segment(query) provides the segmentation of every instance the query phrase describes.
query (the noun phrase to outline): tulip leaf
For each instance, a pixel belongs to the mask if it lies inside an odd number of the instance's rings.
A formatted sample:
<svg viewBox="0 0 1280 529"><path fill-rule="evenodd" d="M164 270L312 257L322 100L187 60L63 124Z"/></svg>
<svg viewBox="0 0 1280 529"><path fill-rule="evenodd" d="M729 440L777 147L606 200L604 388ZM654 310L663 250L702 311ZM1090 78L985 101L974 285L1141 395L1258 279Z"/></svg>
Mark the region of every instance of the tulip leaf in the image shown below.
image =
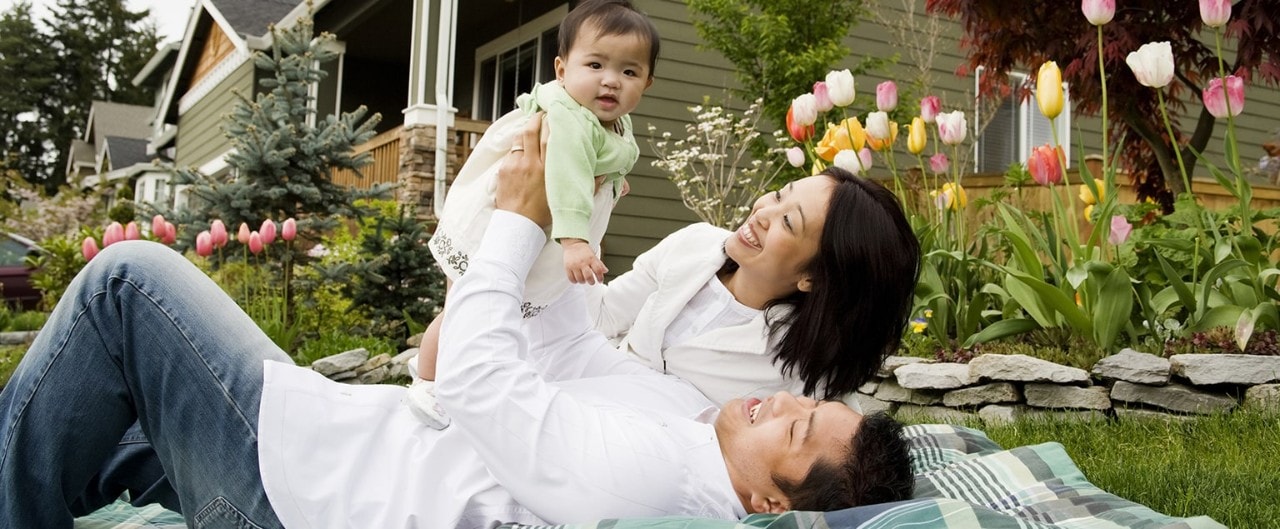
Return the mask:
<svg viewBox="0 0 1280 529"><path fill-rule="evenodd" d="M979 344L1032 331L1042 327L1034 320L1023 318L1013 318L998 321L971 336L963 343L962 347L969 348Z"/></svg>
<svg viewBox="0 0 1280 529"><path fill-rule="evenodd" d="M1107 350L1114 342L1116 338L1130 320L1130 316L1133 306L1133 291L1127 272L1121 268L1116 268L1107 276L1098 292L1098 299L1094 306L1093 317L1095 341L1098 346Z"/></svg>
<svg viewBox="0 0 1280 529"><path fill-rule="evenodd" d="M1168 310L1179 298L1178 294L1172 286L1163 289L1152 297L1150 304L1154 314L1162 314ZM1186 308L1190 311L1190 306Z"/></svg>
<svg viewBox="0 0 1280 529"><path fill-rule="evenodd" d="M1177 273L1162 255L1158 252L1154 252L1166 277L1181 303L1190 313L1196 310L1196 306L1195 297L1190 288L1182 279L1180 274Z"/></svg>
<svg viewBox="0 0 1280 529"><path fill-rule="evenodd" d="M1193 331L1200 332L1206 331L1218 327L1232 327L1237 323L1244 308L1237 305L1221 305L1208 310L1195 324L1192 328Z"/></svg>
<svg viewBox="0 0 1280 529"><path fill-rule="evenodd" d="M1047 308L1042 305L1039 298L1034 290L1024 283L1018 280L1011 273L1006 276L1005 287L1015 301L1043 328L1058 327L1056 319L1052 318Z"/></svg>
<svg viewBox="0 0 1280 529"><path fill-rule="evenodd" d="M1214 252L1214 263L1216 264L1220 263L1228 257L1230 256L1231 250L1231 246L1229 242L1225 240L1219 240L1215 243Z"/></svg>
<svg viewBox="0 0 1280 529"><path fill-rule="evenodd" d="M1199 305L1196 311L1196 315L1203 314L1208 305L1211 292L1214 292L1218 280L1226 276L1227 273L1236 268L1247 266L1247 263L1238 259L1231 259L1222 262L1213 267L1206 273L1199 286L1200 290L1198 298ZM1234 324L1234 321L1229 324L1228 325Z"/></svg>
<svg viewBox="0 0 1280 529"><path fill-rule="evenodd" d="M1015 256L1019 264L1025 272L1035 277L1043 277L1043 267L1038 256L1031 247L1028 237L1007 210L1007 206L1002 203L999 211L1008 226L1002 233L1010 243L1014 250Z"/></svg>
<svg viewBox="0 0 1280 529"><path fill-rule="evenodd" d="M1088 276L1088 272L1083 268L1077 265L1072 267L1067 271L1066 278L1068 282L1074 290L1078 290L1080 286Z"/></svg>
<svg viewBox="0 0 1280 529"><path fill-rule="evenodd" d="M1260 313L1256 310L1258 307L1244 310L1240 315L1234 327L1235 341L1241 352L1245 351L1249 340L1254 331L1255 325Z"/></svg>
<svg viewBox="0 0 1280 529"><path fill-rule="evenodd" d="M1153 246L1166 248L1182 252L1190 253L1194 251L1195 244L1192 240L1181 238L1171 238L1153 239L1149 239L1144 242Z"/></svg>
<svg viewBox="0 0 1280 529"><path fill-rule="evenodd" d="M1042 280L1017 271L1011 271L1009 275L1017 281L1006 282L1006 289L1012 284L1023 283L1037 294L1036 300L1048 308L1062 315L1066 321L1075 331L1085 334L1092 334L1092 323L1085 314L1066 293L1054 286L1050 285Z"/></svg>

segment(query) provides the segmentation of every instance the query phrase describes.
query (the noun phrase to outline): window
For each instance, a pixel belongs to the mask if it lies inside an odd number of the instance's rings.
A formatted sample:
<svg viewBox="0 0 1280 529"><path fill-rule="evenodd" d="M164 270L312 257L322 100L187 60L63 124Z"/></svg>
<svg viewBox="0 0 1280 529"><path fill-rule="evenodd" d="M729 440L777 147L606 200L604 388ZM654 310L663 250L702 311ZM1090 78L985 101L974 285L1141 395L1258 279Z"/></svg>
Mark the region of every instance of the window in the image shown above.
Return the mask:
<svg viewBox="0 0 1280 529"><path fill-rule="evenodd" d="M479 47L476 52L476 68L473 114L476 119L491 121L514 109L516 97L531 90L535 83L545 83L555 79L554 59L557 55L559 22L567 13L567 5L541 16L513 31Z"/></svg>
<svg viewBox="0 0 1280 529"><path fill-rule="evenodd" d="M1025 163L1032 149L1043 144L1054 144L1050 121L1041 114L1033 96L1021 101L1015 94L1004 98L975 144L975 171L979 173L1004 173L1012 163ZM1069 86L1064 82L1064 109L1055 121L1058 131L1058 140L1066 154L1066 165L1071 167L1071 103ZM1028 81L1028 75L1020 73L1009 73L1010 85L1017 87ZM985 69L978 67L975 83L980 82ZM978 108L980 113L984 105L980 94Z"/></svg>

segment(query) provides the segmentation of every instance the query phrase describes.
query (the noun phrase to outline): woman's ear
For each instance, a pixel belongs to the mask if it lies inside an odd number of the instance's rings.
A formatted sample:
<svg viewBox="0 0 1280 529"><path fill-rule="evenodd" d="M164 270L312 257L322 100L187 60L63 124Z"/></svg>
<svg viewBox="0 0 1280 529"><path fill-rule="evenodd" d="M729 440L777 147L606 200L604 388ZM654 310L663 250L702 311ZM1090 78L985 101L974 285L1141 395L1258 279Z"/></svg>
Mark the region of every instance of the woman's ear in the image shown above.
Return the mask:
<svg viewBox="0 0 1280 529"><path fill-rule="evenodd" d="M807 293L812 291L812 282L809 275L806 274L798 281L797 286L797 290Z"/></svg>

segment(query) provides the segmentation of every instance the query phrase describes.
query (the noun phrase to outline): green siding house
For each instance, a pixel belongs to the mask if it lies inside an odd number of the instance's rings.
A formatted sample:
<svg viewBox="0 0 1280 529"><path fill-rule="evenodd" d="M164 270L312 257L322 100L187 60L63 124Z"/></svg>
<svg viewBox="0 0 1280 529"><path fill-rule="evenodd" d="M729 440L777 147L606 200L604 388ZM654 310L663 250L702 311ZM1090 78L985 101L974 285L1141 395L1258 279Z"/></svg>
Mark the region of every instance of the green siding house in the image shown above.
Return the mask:
<svg viewBox="0 0 1280 529"><path fill-rule="evenodd" d="M416 206L421 216L433 215L435 201L489 122L514 107L514 97L536 83L551 80L558 22L572 3L560 0L312 0L316 29L334 34L340 59L325 66L330 75L315 91L317 110L323 115L366 106L384 116L376 138L360 149L371 151L377 161L360 177L339 173L336 178L350 185L399 182L398 199ZM159 102L151 152L170 152L176 165L194 167L211 176L229 171L224 159L231 147L219 123L239 94L251 95L257 88L250 53L270 48L270 25L288 25L306 13L306 3L289 0L200 0L190 19ZM649 124L678 135L689 118L687 106L724 98L735 83L732 65L716 52L702 48L683 0L633 0L655 23L664 39L654 84L633 116L643 153L630 178L632 193L617 206L604 244L606 264L614 274L628 270L632 259L665 235L697 219L682 206L676 188L652 165L652 153L643 136ZM1030 147L1048 141L1049 128L1032 103L1012 100L982 102L975 97L977 71L961 77L955 73L964 60L957 23L924 15L923 0L907 0L907 4L887 2L851 31L845 43L855 52L842 67L852 66L865 55L897 59L884 77L922 81L942 98L946 109L965 109L971 116L982 107L990 117L973 149L961 161L976 172L1002 172L1011 162L1025 160ZM1266 118L1280 115L1280 91L1251 86L1248 113L1237 120L1241 133L1243 157L1256 159L1276 124ZM1096 118L1059 119L1061 136L1074 152L1082 141L1085 152L1098 152L1100 123ZM863 101L881 79L865 76L857 80ZM920 49L932 49L932 59L921 59ZM1199 101L1188 103L1188 110L1199 110Z"/></svg>

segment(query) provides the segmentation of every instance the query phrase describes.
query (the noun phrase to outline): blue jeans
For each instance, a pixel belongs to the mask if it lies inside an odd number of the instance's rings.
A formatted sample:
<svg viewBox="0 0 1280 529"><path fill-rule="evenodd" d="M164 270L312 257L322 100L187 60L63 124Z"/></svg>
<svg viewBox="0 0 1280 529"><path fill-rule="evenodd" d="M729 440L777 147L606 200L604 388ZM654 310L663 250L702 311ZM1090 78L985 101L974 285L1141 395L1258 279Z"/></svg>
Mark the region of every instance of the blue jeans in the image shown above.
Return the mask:
<svg viewBox="0 0 1280 529"><path fill-rule="evenodd" d="M96 257L74 280L0 396L0 523L8 527L71 528L73 516L97 501L87 500L123 488L161 499L176 497L190 527L281 527L263 490L258 464L257 423L263 380L263 360L291 361L221 289L182 256L159 244L137 241L114 244ZM151 445L140 445L135 422Z"/></svg>

